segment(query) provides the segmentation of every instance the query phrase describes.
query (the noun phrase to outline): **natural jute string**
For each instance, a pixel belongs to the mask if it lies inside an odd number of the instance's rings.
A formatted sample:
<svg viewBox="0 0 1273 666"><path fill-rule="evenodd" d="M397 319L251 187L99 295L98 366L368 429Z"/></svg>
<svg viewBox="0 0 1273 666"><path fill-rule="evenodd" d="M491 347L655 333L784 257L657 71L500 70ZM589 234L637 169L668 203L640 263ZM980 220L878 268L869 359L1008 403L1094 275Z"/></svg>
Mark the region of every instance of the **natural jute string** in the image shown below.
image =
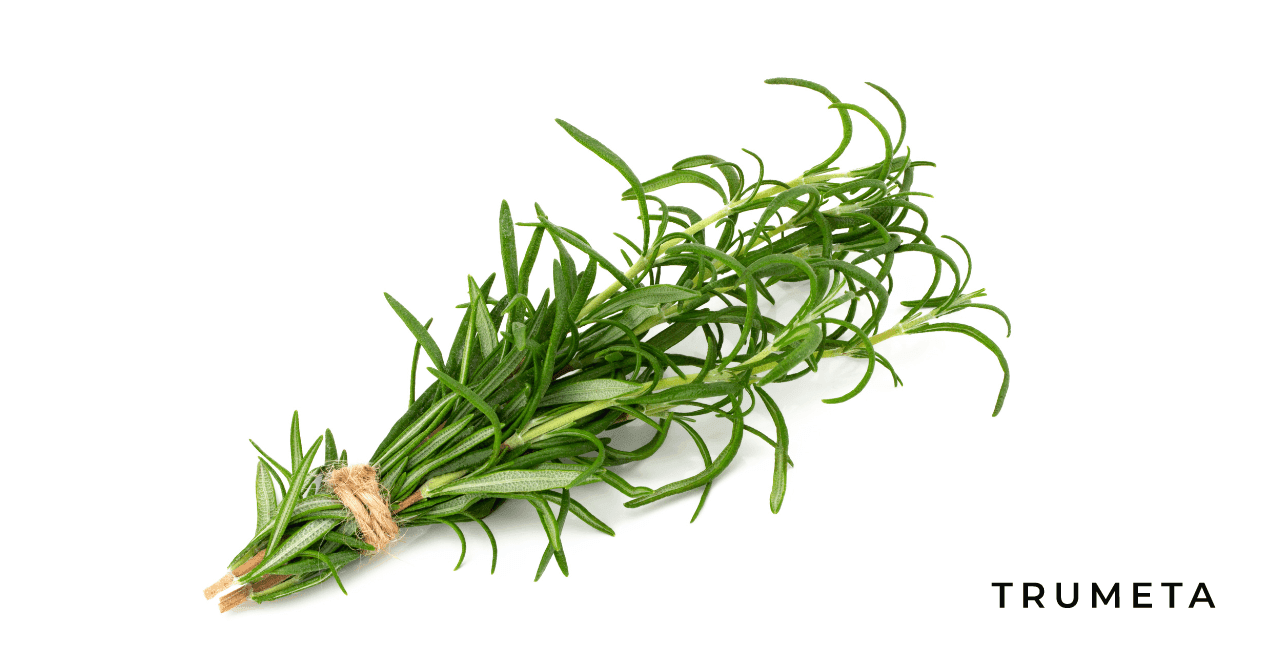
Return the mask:
<svg viewBox="0 0 1273 666"><path fill-rule="evenodd" d="M381 492L376 469L369 465L362 464L336 469L329 474L327 482L333 492L353 515L359 527L363 540L380 551L399 535L399 529L387 502Z"/></svg>
<svg viewBox="0 0 1273 666"><path fill-rule="evenodd" d="M375 547L377 553L382 550L399 535L399 529L385 496L381 492L376 469L368 465L356 465L333 470L325 481L331 490L354 517L363 540ZM223 596L219 602L220 611L225 612L247 601L252 592L264 591L286 580L288 576L268 575L255 582L244 585ZM252 571L263 559L266 552L262 550L211 586L204 590L205 598L211 599L232 585L235 579ZM398 506L400 511L419 499L417 492Z"/></svg>

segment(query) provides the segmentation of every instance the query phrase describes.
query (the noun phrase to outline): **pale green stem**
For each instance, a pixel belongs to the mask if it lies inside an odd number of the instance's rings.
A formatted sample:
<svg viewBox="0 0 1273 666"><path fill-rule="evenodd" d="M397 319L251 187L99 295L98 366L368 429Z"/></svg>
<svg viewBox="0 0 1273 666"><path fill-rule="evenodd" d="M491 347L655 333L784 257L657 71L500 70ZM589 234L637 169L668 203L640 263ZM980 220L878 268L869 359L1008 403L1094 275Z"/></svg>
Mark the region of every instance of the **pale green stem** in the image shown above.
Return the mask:
<svg viewBox="0 0 1273 666"><path fill-rule="evenodd" d="M570 425L582 418L618 404L618 398L588 403L537 426L520 436L521 442L528 442ZM954 301L948 309L943 310L935 309L909 320L899 322L887 330L869 338L870 344L874 346L891 338L904 334L929 320L965 303L980 294L971 293L962 295ZM655 389L660 390L693 383L701 373L658 379ZM703 381L731 381L735 373L735 369L711 370ZM843 356L863 346L859 344L823 352L822 358ZM763 374L778 365L775 361L752 368L752 382L758 381ZM633 389L633 393L643 392L649 388L651 382L647 382ZM760 360L756 358L748 361Z"/></svg>
<svg viewBox="0 0 1273 666"><path fill-rule="evenodd" d="M610 399L588 403L576 409L559 416L535 427L520 436L522 442L527 443L539 437L559 429L567 427L579 419L596 412L617 405L617 400Z"/></svg>
<svg viewBox="0 0 1273 666"><path fill-rule="evenodd" d="M768 198L788 189L805 184L824 182L838 178L853 177L859 175L856 171L836 171L805 177L801 177L787 182L786 187L773 186L757 193L754 198ZM635 277L655 260L673 247L684 242L679 237L668 241L659 246L653 254L641 256L624 274L628 279ZM684 230L684 234L690 236L731 214L735 208L747 202L741 200L737 200ZM617 280L588 301L577 316L577 322L583 321L586 316L615 294L623 285Z"/></svg>

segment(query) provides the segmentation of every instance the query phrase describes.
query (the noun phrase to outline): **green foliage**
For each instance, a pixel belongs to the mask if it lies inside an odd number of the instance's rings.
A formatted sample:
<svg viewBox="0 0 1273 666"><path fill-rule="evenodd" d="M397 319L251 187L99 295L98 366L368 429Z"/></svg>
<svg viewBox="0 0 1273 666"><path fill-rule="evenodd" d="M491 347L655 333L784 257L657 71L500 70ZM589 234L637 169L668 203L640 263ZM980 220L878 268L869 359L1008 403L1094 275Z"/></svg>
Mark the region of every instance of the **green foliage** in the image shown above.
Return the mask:
<svg viewBox="0 0 1273 666"><path fill-rule="evenodd" d="M757 180L748 185L743 167L708 154L674 162L671 171L643 182L608 146L566 122L557 120L572 138L615 169L627 184L620 197L637 202L641 242L626 239L626 271L603 256L580 234L552 223L538 205L521 261L512 209L501 201L495 228L504 275L502 296L491 295L497 279L467 280L466 314L447 355L417 317L386 293L389 304L408 329L412 349L410 405L371 457L402 527L444 523L461 538L461 564L466 550L461 523L476 522L491 540L493 574L497 542L483 519L508 500L526 500L536 511L548 540L536 580L552 559L568 574L561 536L568 515L608 535L614 532L569 495L576 485L603 482L629 498L625 505L633 508L702 487L693 518L699 517L710 488L751 434L773 447L775 459L769 509L780 511L792 465L787 420L763 385L795 380L837 356L863 360L865 374L853 389L826 402L844 402L864 391L878 364L901 381L876 346L895 336L928 332L958 332L991 350L1004 372L993 414L999 414L1010 376L1004 354L988 336L970 325L932 320L973 307L1008 316L992 305L973 301L985 291L967 291L972 257L951 237L966 258L965 270L930 238L928 214L912 201L915 170L933 164L914 160L903 149L907 120L895 98L874 83L901 119L896 144L883 122L859 105L844 103L818 83L786 78L766 81L821 92L842 122L843 133L831 156L789 182L767 180L759 156ZM322 439L303 452L298 417L294 415L289 439L290 467L261 452L256 477L257 531L235 563L264 548L268 555L244 580L252 581L275 572L292 578L252 597L260 602L285 596L323 582L371 547L354 537L357 528L333 496L321 493L321 474L346 462L328 431L325 464L311 472ZM629 485L615 469L657 453L675 423L696 442L705 467L698 473L655 489ZM895 258L910 253L931 259L932 279L919 298L899 301L907 310L891 328L880 330L893 295ZM884 140L881 160L857 169L835 169L854 135L850 111L866 119ZM725 207L707 216L655 197L684 184L706 187L723 199ZM640 423L655 428L651 442L631 452L613 449L602 433ZM545 235L558 250L551 262L552 290L535 300L528 289ZM720 454L713 456L693 423L696 416L723 418L731 424L731 436ZM783 323L761 313L761 298L771 303L792 293L805 293L797 313ZM434 382L417 397L415 382L422 348ZM760 403L774 426L772 437L748 422ZM615 281L594 293L594 282L608 273ZM403 509L401 502L415 492L423 499ZM904 224L911 213L919 217L919 229ZM741 217L749 211L759 212L749 225ZM572 250L588 261L581 271Z"/></svg>

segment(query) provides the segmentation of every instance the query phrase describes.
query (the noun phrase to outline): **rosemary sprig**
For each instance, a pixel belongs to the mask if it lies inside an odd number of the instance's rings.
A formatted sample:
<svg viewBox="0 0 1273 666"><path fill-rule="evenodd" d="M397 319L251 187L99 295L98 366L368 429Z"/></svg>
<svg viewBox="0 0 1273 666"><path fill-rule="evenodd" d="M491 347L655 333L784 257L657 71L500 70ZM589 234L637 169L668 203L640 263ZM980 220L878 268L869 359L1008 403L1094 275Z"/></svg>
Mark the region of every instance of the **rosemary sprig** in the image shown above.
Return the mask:
<svg viewBox="0 0 1273 666"><path fill-rule="evenodd" d="M824 86L797 79L769 79L767 83L804 87L824 95L843 123L842 139L830 157L788 182L765 179L763 161L755 154L759 175L750 185L742 166L708 154L683 159L666 174L642 182L618 155L568 122L556 121L578 142L616 169L630 185L622 197L637 203L641 225L640 243L624 237L624 270L603 256L579 233L553 223L537 204L535 221L516 225L505 202L498 219L504 294L494 297L496 274L480 283L468 277L466 316L445 356L428 328L387 293L386 298L415 339L410 375L411 403L369 459L400 527L445 523L465 542L459 523L476 522L490 540L495 570L496 539L482 520L506 501L528 501L537 511L548 540L536 580L552 559L568 575L560 534L568 514L609 535L614 532L570 496L572 487L603 482L628 497L628 508L702 488L696 519L714 479L731 463L747 432L759 436L776 451L770 506L777 513L786 490L789 446L785 417L764 386L797 379L837 355L865 359L865 374L850 391L823 402L844 402L861 392L881 365L900 383L892 365L876 347L895 336L934 332L960 332L985 345L1003 366L1004 378L992 415L1001 410L1010 378L1000 347L977 328L940 319L969 307L1003 311L979 301L985 290L968 291L972 259L961 243L944 235L964 253L966 270L930 237L928 214L912 200L915 171L932 163L913 160L903 148L907 118L892 94L871 83L893 106L902 125L896 142L882 123L861 106L843 103ZM294 414L288 467L258 449L256 533L230 563L251 599L265 601L288 596L330 578L373 547L356 537L358 527L338 498L322 486L326 473L348 463L329 432L305 450ZM656 454L674 426L687 432L702 452L704 471L656 489L630 486L615 469ZM918 299L899 302L907 310L894 325L881 330L894 288L893 261L904 252L931 256L932 280ZM857 169L833 168L853 138L853 115L864 118L882 137L885 149L880 161ZM681 183L707 187L722 198L722 208L703 218L687 207L668 204L653 193ZM794 282L808 291L798 311L785 323L762 314L759 301L776 302L771 287ZM730 421L731 437L720 454L712 458L692 419L705 414ZM639 421L653 427L651 441L631 452L612 448L603 433ZM545 238L555 246L551 289L535 300L527 288ZM746 422L759 403L777 427L772 438ZM672 350L695 334L701 337L701 355ZM515 230L519 225L531 231L527 249L519 257ZM949 291L937 292L946 270L951 275ZM593 294L602 272L614 280ZM434 378L417 397L417 378ZM754 223L742 223L744 213L757 213ZM422 350L430 367L418 372ZM313 468L321 447L324 462Z"/></svg>

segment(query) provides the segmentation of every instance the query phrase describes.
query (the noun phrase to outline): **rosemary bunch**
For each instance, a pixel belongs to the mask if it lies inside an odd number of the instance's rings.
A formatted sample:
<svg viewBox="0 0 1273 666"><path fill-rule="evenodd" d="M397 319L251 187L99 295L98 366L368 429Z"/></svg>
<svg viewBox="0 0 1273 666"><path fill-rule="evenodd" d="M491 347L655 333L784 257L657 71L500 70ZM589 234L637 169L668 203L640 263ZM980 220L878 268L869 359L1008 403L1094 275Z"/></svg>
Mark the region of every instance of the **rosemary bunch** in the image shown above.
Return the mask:
<svg viewBox="0 0 1273 666"><path fill-rule="evenodd" d="M799 79L770 79L766 83L800 86L824 94L842 121L843 135L833 154L790 181L767 180L760 157L753 183L740 165L706 154L681 160L667 173L643 182L607 146L562 120L557 121L573 138L618 171L631 186L622 195L637 204L642 231L636 240L620 235L624 268L599 254L581 234L554 223L537 204L535 222L517 225L504 202L498 225L504 280L467 278L466 316L446 354L424 324L387 293L386 299L414 336L410 405L370 457L384 502L399 527L445 523L465 542L459 523L475 522L490 539L495 571L496 541L483 519L508 500L533 505L548 537L536 580L552 560L568 574L560 534L568 515L610 535L614 532L570 495L575 486L603 482L629 498L624 506L635 507L699 489L698 516L713 480L729 465L749 432L775 449L770 509L779 511L786 490L789 440L783 413L764 387L815 372L828 357L847 356L865 360L865 373L851 390L823 402L842 403L859 394L880 366L901 382L877 346L894 336L946 331L969 335L993 352L1005 373L993 413L999 413L1008 387L1008 365L996 343L974 327L940 319L968 307L1003 312L978 300L985 291L967 289L972 261L962 243L943 235L964 253L966 270L934 241L912 185L916 170L929 165L902 151L907 118L892 95L872 83L901 118L897 140L867 109L841 101L823 86ZM325 479L348 462L329 432L305 449L294 413L287 465L258 449L256 533L230 564L242 586L233 602L275 600L319 584L374 547ZM705 466L701 472L656 489L631 486L617 469L655 454L675 427L682 429L696 442ZM932 280L918 298L903 301L897 322L884 326L893 297L894 260L902 253L922 253L932 260ZM881 160L859 169L834 168L854 134L854 115L866 120L884 140ZM680 183L706 187L721 198L721 208L705 217L653 195ZM772 287L797 282L808 293L797 312L784 322L761 313L761 300L775 303ZM630 452L611 448L605 433L637 421L653 428L649 442ZM714 458L693 422L704 415L724 419L732 425L729 441ZM555 247L551 289L534 299L528 287L545 239ZM747 422L760 405L777 427L771 437ZM421 350L432 382L416 396ZM693 335L701 339L700 354L671 351ZM529 243L519 256L515 227L530 229ZM947 271L951 287L938 292ZM612 282L594 293L598 280Z"/></svg>

